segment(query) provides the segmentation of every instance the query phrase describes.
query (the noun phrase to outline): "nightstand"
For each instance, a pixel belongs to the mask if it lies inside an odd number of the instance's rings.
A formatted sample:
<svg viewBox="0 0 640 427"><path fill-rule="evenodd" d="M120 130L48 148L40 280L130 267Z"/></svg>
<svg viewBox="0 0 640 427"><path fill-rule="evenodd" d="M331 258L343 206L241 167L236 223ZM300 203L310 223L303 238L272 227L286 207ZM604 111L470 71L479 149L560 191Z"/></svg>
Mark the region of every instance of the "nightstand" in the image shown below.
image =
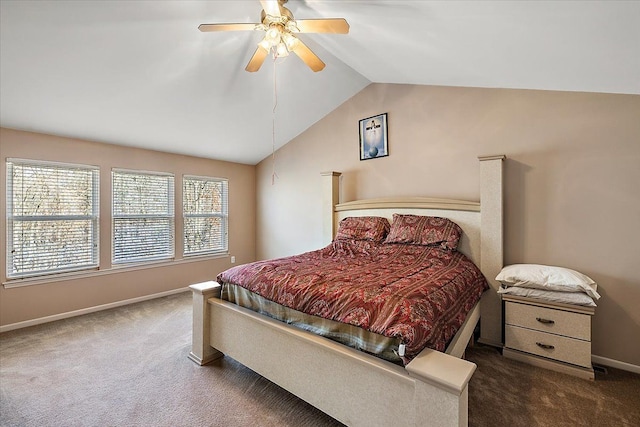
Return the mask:
<svg viewBox="0 0 640 427"><path fill-rule="evenodd" d="M578 306L507 295L503 295L504 309L504 332L505 344L503 356L541 367L593 380L594 372L591 362L591 317L595 312L595 307Z"/></svg>

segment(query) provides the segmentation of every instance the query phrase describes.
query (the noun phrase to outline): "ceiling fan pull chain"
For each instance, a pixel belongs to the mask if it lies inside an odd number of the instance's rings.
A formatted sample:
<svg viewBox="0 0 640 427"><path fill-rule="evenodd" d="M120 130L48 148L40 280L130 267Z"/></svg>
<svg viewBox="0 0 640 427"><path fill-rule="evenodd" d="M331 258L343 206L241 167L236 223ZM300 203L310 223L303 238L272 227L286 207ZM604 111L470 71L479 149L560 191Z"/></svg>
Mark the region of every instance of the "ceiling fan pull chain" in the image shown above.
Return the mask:
<svg viewBox="0 0 640 427"><path fill-rule="evenodd" d="M275 144L275 134L276 112L277 104L278 102L277 93L276 62L277 58L274 54L273 61L273 96L274 102L272 112L272 185L276 184L275 183L275 179L279 177L276 172L276 167Z"/></svg>

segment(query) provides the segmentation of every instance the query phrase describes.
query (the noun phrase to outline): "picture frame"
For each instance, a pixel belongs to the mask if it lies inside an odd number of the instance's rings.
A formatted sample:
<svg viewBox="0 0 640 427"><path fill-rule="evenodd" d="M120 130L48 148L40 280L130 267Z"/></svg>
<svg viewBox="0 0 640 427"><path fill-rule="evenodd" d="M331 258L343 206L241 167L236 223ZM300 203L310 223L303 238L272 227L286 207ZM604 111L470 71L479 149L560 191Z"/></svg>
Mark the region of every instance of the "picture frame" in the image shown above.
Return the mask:
<svg viewBox="0 0 640 427"><path fill-rule="evenodd" d="M360 160L367 160L377 158L389 156L388 145L388 131L387 112L359 120L359 138Z"/></svg>

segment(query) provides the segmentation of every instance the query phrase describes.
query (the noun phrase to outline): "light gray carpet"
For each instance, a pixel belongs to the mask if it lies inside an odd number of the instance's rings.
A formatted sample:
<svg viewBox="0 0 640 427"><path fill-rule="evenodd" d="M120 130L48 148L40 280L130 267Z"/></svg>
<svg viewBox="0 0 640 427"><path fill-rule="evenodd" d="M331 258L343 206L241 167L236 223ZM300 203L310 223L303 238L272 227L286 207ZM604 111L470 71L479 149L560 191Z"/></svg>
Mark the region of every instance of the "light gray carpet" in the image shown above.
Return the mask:
<svg viewBox="0 0 640 427"><path fill-rule="evenodd" d="M337 426L341 424L227 357L203 368L187 359L190 346L191 314L191 296L185 293L7 333L0 334L0 425L5 426L262 426ZM594 383L504 359L492 348L477 346L468 352L468 359L479 365L470 385L470 426L640 426L640 376L612 369L605 375L599 375Z"/></svg>

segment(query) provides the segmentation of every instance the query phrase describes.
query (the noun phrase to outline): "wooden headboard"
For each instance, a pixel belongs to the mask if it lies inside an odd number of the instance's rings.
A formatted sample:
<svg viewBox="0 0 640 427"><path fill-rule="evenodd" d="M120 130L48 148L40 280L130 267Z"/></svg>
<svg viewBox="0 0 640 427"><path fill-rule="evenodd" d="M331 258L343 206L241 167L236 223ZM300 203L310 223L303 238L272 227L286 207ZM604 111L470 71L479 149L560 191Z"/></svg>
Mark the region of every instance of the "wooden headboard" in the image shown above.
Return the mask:
<svg viewBox="0 0 640 427"><path fill-rule="evenodd" d="M480 342L502 347L502 312L500 300L496 292L499 285L494 279L503 266L503 163L505 156L494 156L480 157L480 202L421 197L369 199L339 203L340 172L323 172L323 243L328 244L333 240L339 221L347 216L380 216L388 218L391 222L393 213L446 217L457 223L464 232L458 249L472 260L481 270L492 288L484 293L481 304L481 333Z"/></svg>

